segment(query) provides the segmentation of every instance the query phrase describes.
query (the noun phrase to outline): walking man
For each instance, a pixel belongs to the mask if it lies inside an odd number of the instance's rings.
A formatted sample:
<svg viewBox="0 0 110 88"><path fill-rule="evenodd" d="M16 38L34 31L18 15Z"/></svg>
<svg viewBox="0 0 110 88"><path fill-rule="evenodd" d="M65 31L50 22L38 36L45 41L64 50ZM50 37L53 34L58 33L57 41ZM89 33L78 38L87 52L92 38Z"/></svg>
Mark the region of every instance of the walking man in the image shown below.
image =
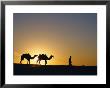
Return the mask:
<svg viewBox="0 0 110 88"><path fill-rule="evenodd" d="M71 56L70 55L69 62L69 66L72 66Z"/></svg>

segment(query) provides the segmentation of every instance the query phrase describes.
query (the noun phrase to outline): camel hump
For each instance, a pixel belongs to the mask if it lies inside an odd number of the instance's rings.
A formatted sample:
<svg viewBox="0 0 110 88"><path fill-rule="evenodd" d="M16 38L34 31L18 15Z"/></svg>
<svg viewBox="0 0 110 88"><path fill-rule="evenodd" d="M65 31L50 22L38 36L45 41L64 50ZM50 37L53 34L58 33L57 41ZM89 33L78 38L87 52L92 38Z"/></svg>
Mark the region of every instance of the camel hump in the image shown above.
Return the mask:
<svg viewBox="0 0 110 88"><path fill-rule="evenodd" d="M26 55L27 54L22 54L21 57L25 57Z"/></svg>
<svg viewBox="0 0 110 88"><path fill-rule="evenodd" d="M47 58L47 55L45 54L39 54L39 56L44 56L42 57L46 56Z"/></svg>
<svg viewBox="0 0 110 88"><path fill-rule="evenodd" d="M31 58L31 55L28 53L24 54L22 54L21 57L26 57Z"/></svg>

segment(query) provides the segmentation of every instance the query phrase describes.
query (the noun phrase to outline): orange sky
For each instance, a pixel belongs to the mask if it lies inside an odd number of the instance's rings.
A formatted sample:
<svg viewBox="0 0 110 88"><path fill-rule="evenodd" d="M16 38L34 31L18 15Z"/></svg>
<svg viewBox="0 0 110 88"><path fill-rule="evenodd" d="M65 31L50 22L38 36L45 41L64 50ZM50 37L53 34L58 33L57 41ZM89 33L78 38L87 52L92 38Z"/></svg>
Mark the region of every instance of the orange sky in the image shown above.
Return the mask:
<svg viewBox="0 0 110 88"><path fill-rule="evenodd" d="M92 66L97 65L97 21L97 15L93 13L87 14L88 13L82 14L79 13L75 14L68 14L63 13L61 14L56 13L50 14L43 13L31 14L27 13L23 14L24 13L19 14L17 13L15 14L14 15L14 31L13 36L14 34L14 63L19 63L20 61L21 55L25 53L30 53L31 55L32 56L40 54L47 54L48 58L51 54L55 56L49 62L48 60L48 65L68 65L68 62L69 56L72 56L72 64L75 65L85 65ZM37 56L35 59L31 60L31 64L36 64ZM28 63L27 62L26 58L22 63L24 64ZM44 64L44 61L41 61L41 64Z"/></svg>

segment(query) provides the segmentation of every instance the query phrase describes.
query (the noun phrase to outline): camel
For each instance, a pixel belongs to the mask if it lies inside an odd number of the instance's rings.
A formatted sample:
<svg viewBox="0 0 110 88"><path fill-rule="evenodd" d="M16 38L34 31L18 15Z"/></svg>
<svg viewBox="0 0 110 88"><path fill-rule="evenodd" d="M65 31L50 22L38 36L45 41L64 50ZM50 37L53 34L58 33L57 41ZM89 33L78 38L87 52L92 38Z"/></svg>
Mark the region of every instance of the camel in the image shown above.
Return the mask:
<svg viewBox="0 0 110 88"><path fill-rule="evenodd" d="M34 55L32 58L31 56L28 52L28 54L23 54L21 55L21 59L20 63L23 62L21 61L25 59L23 58L27 59L27 63L28 65L28 61L30 65L30 59L33 59L37 56L39 55Z"/></svg>
<svg viewBox="0 0 110 88"><path fill-rule="evenodd" d="M45 60L45 66L47 64L47 60L51 60L53 56L54 57L52 54L50 57L49 56L48 58L46 54L41 54L43 55L39 54L37 62L39 62L39 65L41 60Z"/></svg>

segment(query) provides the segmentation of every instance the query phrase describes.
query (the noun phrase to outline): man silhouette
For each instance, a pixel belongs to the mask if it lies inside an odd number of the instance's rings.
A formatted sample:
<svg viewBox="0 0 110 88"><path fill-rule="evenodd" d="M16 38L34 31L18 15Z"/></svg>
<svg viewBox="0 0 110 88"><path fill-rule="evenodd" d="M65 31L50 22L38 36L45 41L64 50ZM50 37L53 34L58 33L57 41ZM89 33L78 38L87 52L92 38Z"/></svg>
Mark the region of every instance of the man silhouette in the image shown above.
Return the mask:
<svg viewBox="0 0 110 88"><path fill-rule="evenodd" d="M71 56L70 55L69 62L69 66L72 66Z"/></svg>

